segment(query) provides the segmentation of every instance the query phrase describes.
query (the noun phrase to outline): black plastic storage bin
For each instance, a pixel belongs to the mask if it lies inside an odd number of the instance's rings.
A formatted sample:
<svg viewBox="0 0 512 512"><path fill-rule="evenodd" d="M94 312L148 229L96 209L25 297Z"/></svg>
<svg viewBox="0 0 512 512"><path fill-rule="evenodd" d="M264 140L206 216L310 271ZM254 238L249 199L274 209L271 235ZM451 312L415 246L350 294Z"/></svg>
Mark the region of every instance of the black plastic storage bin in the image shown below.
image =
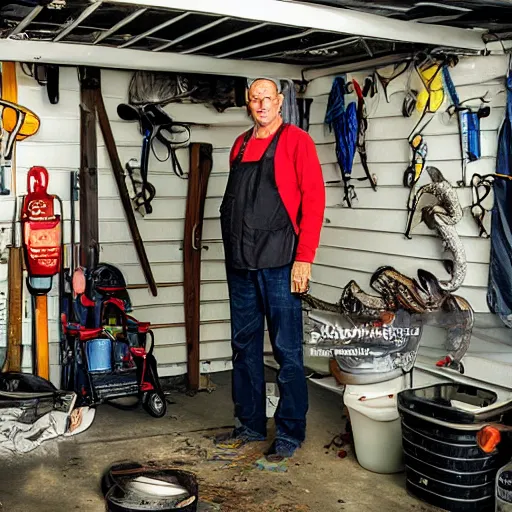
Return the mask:
<svg viewBox="0 0 512 512"><path fill-rule="evenodd" d="M501 450L489 455L479 449L476 436L481 427L488 422L501 422L505 414L510 413L512 402L497 404L497 395L491 391L463 384L451 383L404 390L398 394L398 408L401 416L402 434L407 489L410 494L432 505L453 512L464 511L493 512L495 505L495 479L497 470L510 460L510 454ZM460 407L454 401L468 404L471 410Z"/></svg>

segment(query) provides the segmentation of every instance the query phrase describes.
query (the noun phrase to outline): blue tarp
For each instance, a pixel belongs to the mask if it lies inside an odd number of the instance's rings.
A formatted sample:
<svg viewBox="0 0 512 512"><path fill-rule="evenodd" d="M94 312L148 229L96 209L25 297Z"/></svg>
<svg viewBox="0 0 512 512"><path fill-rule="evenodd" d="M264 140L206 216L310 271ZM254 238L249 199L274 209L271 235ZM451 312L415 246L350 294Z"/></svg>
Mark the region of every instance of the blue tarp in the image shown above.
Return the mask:
<svg viewBox="0 0 512 512"><path fill-rule="evenodd" d="M494 182L494 201L491 224L491 247L487 301L490 310L501 318L508 327L512 328L512 180L496 178ZM512 175L512 71L509 70L507 81L507 100L506 117L499 134L496 174Z"/></svg>

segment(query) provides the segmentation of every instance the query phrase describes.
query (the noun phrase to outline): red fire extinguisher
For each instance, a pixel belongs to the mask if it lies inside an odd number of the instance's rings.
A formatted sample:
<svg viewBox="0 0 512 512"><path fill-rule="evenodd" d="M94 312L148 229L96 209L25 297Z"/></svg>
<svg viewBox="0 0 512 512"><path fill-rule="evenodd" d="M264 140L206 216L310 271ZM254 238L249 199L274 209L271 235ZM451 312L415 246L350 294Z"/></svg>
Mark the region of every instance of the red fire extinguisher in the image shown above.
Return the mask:
<svg viewBox="0 0 512 512"><path fill-rule="evenodd" d="M59 273L61 267L62 249L62 239L61 216L56 214L54 206L55 196L48 194L47 190L49 178L47 168L35 166L29 170L27 178L27 194L24 198L21 218L25 259L28 273L28 286L32 295L46 295L51 289L53 276Z"/></svg>

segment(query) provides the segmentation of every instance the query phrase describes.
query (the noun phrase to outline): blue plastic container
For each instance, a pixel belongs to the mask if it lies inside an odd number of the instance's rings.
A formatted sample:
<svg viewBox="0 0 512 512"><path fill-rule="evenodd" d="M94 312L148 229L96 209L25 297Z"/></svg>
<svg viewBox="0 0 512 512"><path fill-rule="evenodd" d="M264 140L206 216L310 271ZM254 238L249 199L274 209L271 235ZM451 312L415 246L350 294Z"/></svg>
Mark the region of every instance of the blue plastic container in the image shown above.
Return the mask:
<svg viewBox="0 0 512 512"><path fill-rule="evenodd" d="M86 343L86 348L89 371L92 373L97 372L112 371L112 341L109 339L101 339L97 339L91 340Z"/></svg>

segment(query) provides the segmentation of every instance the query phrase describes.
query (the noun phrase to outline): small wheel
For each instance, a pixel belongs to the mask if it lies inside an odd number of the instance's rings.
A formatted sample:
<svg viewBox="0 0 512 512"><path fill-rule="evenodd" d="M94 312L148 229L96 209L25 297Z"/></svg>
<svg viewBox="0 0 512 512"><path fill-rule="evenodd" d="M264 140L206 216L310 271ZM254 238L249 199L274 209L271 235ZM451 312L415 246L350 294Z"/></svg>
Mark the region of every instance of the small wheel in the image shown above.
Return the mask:
<svg viewBox="0 0 512 512"><path fill-rule="evenodd" d="M412 187L414 183L414 179L415 173L413 172L415 171L410 168L409 168L404 172L403 181L403 185L407 188L412 188Z"/></svg>
<svg viewBox="0 0 512 512"><path fill-rule="evenodd" d="M160 418L166 415L167 406L166 401L164 396L155 391L149 391L145 396L143 400L143 408L152 416L156 418Z"/></svg>

